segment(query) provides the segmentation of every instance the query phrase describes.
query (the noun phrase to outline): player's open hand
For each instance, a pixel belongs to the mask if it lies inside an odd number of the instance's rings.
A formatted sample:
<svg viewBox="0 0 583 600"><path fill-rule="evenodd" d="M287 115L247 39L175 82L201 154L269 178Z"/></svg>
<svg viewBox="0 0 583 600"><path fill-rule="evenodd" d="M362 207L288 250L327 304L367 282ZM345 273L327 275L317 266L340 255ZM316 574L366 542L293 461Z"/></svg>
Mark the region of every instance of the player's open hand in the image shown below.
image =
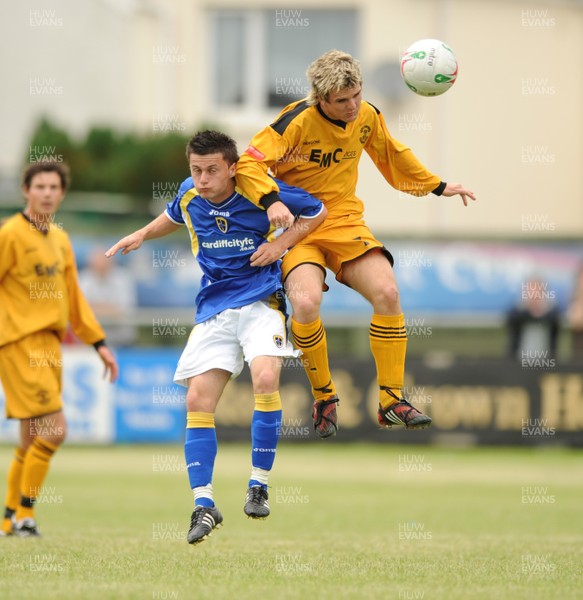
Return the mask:
<svg viewBox="0 0 583 600"><path fill-rule="evenodd" d="M276 228L283 228L285 229L292 226L294 222L294 217L288 208L280 200L271 205L266 211L270 224Z"/></svg>
<svg viewBox="0 0 583 600"><path fill-rule="evenodd" d="M468 198L474 201L476 200L475 194L471 191L465 188L462 184L456 183L447 183L445 189L442 194L443 196L450 197L459 194L462 198L465 207L468 205Z"/></svg>
<svg viewBox="0 0 583 600"><path fill-rule="evenodd" d="M103 345L96 349L105 367L103 377L105 378L109 375L109 379L110 383L114 383L118 379L119 373L119 367L114 355L110 349L107 346Z"/></svg>
<svg viewBox="0 0 583 600"><path fill-rule="evenodd" d="M144 240L144 236L137 232L135 232L123 238L108 250L105 252L105 256L110 257L114 256L119 250L122 250L122 255L125 255L132 251L140 248Z"/></svg>
<svg viewBox="0 0 583 600"><path fill-rule="evenodd" d="M277 242L273 241L264 243L254 252L250 259L250 265L253 267L263 267L273 263L281 257L283 251Z"/></svg>

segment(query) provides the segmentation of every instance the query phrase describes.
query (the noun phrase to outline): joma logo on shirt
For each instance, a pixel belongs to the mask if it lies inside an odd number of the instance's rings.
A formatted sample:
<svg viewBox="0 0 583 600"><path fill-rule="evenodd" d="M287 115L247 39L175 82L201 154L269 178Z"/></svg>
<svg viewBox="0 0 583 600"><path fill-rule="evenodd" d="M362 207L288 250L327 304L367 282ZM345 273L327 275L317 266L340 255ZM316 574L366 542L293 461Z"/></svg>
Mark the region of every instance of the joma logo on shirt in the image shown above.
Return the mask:
<svg viewBox="0 0 583 600"><path fill-rule="evenodd" d="M323 153L321 149L313 148L310 153L309 161L312 162L318 163L320 167L326 168L330 166L332 162L337 163L341 162L342 152L343 152L342 148L337 148L331 152L327 152Z"/></svg>
<svg viewBox="0 0 583 600"><path fill-rule="evenodd" d="M34 265L34 269L37 276L54 276L58 274L58 264L60 263L56 262L52 265L45 265L38 263Z"/></svg>

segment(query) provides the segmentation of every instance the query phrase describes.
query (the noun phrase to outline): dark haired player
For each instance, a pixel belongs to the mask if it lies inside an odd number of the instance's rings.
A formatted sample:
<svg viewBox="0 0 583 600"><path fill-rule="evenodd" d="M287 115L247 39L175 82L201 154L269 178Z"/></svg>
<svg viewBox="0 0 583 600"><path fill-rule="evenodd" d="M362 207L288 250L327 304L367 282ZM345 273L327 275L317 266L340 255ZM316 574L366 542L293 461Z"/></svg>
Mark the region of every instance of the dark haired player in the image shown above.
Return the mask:
<svg viewBox="0 0 583 600"><path fill-rule="evenodd" d="M281 357L293 355L293 349L287 338L285 307L281 280L280 257L290 247L314 230L325 219L326 211L321 202L303 191L281 183L281 200L298 220L277 238L265 211L252 203L235 188L235 173L238 156L235 142L223 133L204 130L193 137L186 148L191 176L182 183L175 199L168 204L166 211L145 227L122 239L106 253L112 257L120 248L123 254L139 248L145 240L161 237L185 226L191 238L192 251L203 272L200 291L196 299L197 310L195 324L178 364L174 378L175 382L186 387L187 422L185 446L185 456L190 485L194 495L194 507L187 539L192 545L201 542L224 520L214 502L212 485L214 465L218 447L214 419L216 407L229 378L238 376L246 360L250 367L255 403L251 427L252 447L252 467L244 509L245 514L253 518L266 518L270 513L267 488L269 472L273 466L281 422L282 408L279 392Z"/></svg>
<svg viewBox="0 0 583 600"><path fill-rule="evenodd" d="M64 198L68 185L68 171L64 163L41 162L30 165L23 174L22 189L26 203L23 211L5 220L0 228L0 377L6 398L6 417L20 420L20 441L8 471L8 486L5 511L1 529L2 535L39 536L33 507L49 468L52 456L65 439L66 423L61 395L62 384L61 345L68 323L83 342L94 345L112 382L118 377L118 365L112 353L105 344L105 335L79 287L74 253L68 235L54 223L54 216Z"/></svg>

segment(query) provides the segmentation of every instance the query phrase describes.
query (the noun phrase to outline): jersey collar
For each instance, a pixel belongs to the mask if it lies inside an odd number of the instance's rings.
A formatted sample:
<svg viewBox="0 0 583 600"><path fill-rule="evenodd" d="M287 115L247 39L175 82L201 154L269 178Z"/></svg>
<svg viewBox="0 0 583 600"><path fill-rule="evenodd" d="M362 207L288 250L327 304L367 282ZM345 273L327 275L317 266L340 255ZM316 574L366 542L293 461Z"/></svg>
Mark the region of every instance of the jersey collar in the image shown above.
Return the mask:
<svg viewBox="0 0 583 600"><path fill-rule="evenodd" d="M211 206L216 209L220 209L223 208L235 199L240 194L236 191L234 191L230 196L220 203L218 204L212 202L207 199L203 196L199 194L200 198L201 198L210 206Z"/></svg>
<svg viewBox="0 0 583 600"><path fill-rule="evenodd" d="M316 107L321 116L331 123L342 128L342 129L346 129L347 123L347 122L340 120L334 120L329 118L320 107L320 104L316 104Z"/></svg>
<svg viewBox="0 0 583 600"><path fill-rule="evenodd" d="M38 228L36 224L23 212L25 211L21 211L20 213L29 223L29 224L33 226L35 230L36 230L40 233L45 236L48 235L48 234L50 230L50 226L47 227L47 229L42 229Z"/></svg>

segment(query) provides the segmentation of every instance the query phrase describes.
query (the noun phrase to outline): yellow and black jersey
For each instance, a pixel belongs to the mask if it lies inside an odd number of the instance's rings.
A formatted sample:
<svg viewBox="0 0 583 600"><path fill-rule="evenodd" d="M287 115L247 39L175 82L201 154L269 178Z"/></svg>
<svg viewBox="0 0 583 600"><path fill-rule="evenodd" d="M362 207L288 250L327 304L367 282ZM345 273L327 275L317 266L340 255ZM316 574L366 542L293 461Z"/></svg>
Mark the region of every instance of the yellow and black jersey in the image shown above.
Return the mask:
<svg viewBox="0 0 583 600"><path fill-rule="evenodd" d="M328 219L349 214L363 214L363 204L356 196L359 160L364 150L368 153L383 176L396 189L419 196L435 191L439 194L443 191L444 184L421 164L409 148L391 137L381 113L372 105L363 100L356 121L348 123L329 119L318 105L309 106L304 99L286 106L274 122L256 135L237 163L237 182L246 197L257 203L265 196L278 191L272 179L267 177L268 168L278 178L289 184L303 188L324 202L328 210Z"/></svg>
<svg viewBox="0 0 583 600"><path fill-rule="evenodd" d="M44 330L54 331L63 340L69 321L75 333L83 342L91 344L104 339L105 333L97 321L79 286L74 254L68 235L52 223L45 233L38 230L22 212L5 220L0 227L0 346L19 340L32 333Z"/></svg>

